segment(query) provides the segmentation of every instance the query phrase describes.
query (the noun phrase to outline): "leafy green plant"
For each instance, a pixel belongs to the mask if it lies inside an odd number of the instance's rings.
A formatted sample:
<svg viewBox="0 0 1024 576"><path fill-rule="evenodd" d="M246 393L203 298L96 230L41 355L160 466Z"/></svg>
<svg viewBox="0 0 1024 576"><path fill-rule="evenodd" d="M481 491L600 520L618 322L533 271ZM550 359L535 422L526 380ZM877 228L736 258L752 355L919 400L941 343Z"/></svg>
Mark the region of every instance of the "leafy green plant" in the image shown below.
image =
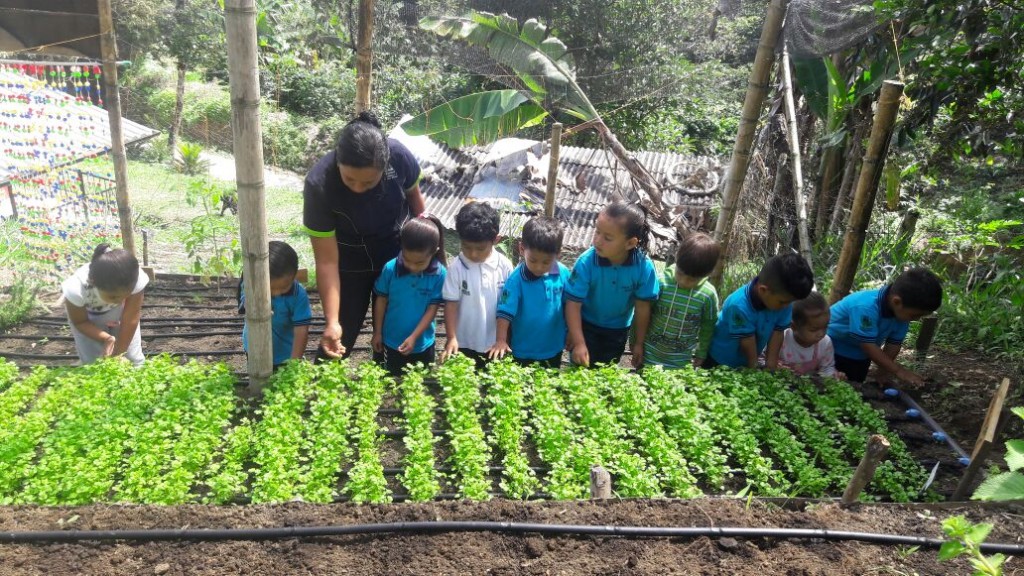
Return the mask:
<svg viewBox="0 0 1024 576"><path fill-rule="evenodd" d="M241 264L242 258L240 246L237 236L237 221L220 216L217 208L221 203L221 195L227 193L217 185L209 182L197 180L191 183L187 191L186 199L189 205L202 207L204 213L191 219L189 230L184 237L184 245L191 260L193 273L201 275L205 278L226 276L231 277Z"/></svg>
<svg viewBox="0 0 1024 576"><path fill-rule="evenodd" d="M388 488L379 453L382 429L377 417L387 384L391 379L383 368L371 362L365 362L357 368L358 377L352 384L353 401L355 405L355 412L353 434L357 447L357 456L354 464L348 473L348 481L344 487L344 492L350 496L353 502L363 502L382 503L391 501L391 492Z"/></svg>
<svg viewBox="0 0 1024 576"><path fill-rule="evenodd" d="M1009 471L989 476L976 490L972 498L978 500L993 500L997 501L1012 500L1024 500L1024 450L1024 438L1006 441L1007 450L1005 458ZM1024 407L1014 407L1011 412L1024 420Z"/></svg>
<svg viewBox="0 0 1024 576"><path fill-rule="evenodd" d="M527 419L526 408L528 404L528 384L532 371L517 365L510 358L504 361L493 363L489 367L490 385L487 396L488 404L488 413L492 429L489 439L496 452L502 453L503 476L499 486L510 498L525 499L533 495L539 484L535 474L524 452L525 426Z"/></svg>
<svg viewBox="0 0 1024 576"><path fill-rule="evenodd" d="M315 397L310 404L310 414L305 424L306 430L303 448L307 464L300 482L300 493L305 501L325 503L331 502L337 494L335 488L345 462L351 458L352 452L347 436L352 420L352 398L348 391L353 387L348 375L348 362L340 361L321 364L317 368L315 390Z"/></svg>
<svg viewBox="0 0 1024 576"><path fill-rule="evenodd" d="M203 147L197 143L183 142L179 144L175 157L175 166L178 171L184 174L192 176L198 175L207 171L209 167L209 163L202 157Z"/></svg>
<svg viewBox="0 0 1024 576"><path fill-rule="evenodd" d="M459 494L463 497L475 500L486 500L490 498L491 483L488 477L490 454L478 412L481 402L479 383L475 373L473 361L462 355L457 355L444 363L437 371L437 378L443 392L442 405L449 427L448 436L452 451L450 461L454 472L452 480L458 487Z"/></svg>
<svg viewBox="0 0 1024 576"><path fill-rule="evenodd" d="M305 362L289 362L276 372L266 388L264 406L256 413L262 417L255 429L253 461L252 499L253 503L289 501L298 494L304 470L301 452L304 435L304 415L309 400L313 393L313 366Z"/></svg>
<svg viewBox="0 0 1024 576"><path fill-rule="evenodd" d="M993 524L985 523L973 524L963 516L956 516L945 519L942 523L944 533L950 539L941 546L939 553L939 561L951 560L966 554L974 570L974 576L1003 576L1002 566L1007 558L1002 553L989 556L982 554L980 547L993 528Z"/></svg>
<svg viewBox="0 0 1024 576"><path fill-rule="evenodd" d="M426 371L422 366L408 371L397 385L399 403L402 408L405 433L403 440L408 452L403 461L405 468L398 478L408 490L411 501L427 501L438 495L441 490L435 465L434 448L437 440L432 431L437 404L434 398L425 389L424 380Z"/></svg>
<svg viewBox="0 0 1024 576"><path fill-rule="evenodd" d="M42 287L38 282L31 280L28 276L17 275L11 285L0 292L0 330L6 329L24 320L39 304L37 296Z"/></svg>

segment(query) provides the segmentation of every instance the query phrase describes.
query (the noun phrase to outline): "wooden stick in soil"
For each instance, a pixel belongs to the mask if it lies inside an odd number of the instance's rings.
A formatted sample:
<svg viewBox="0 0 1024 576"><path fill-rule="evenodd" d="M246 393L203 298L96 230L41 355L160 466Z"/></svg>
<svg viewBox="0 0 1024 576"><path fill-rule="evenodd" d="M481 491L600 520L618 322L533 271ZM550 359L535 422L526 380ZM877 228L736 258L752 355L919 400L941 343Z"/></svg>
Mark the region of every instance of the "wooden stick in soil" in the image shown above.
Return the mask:
<svg viewBox="0 0 1024 576"><path fill-rule="evenodd" d="M848 225L830 296L830 302L834 303L849 294L861 255L881 175L881 167L885 159L903 92L904 84L893 81L884 81L878 101L867 151L864 157Z"/></svg>
<svg viewBox="0 0 1024 576"><path fill-rule="evenodd" d="M259 111L260 100L256 37L256 9L254 0L225 0L225 24L227 41L230 91L232 106L233 150L235 160L239 218L246 303L246 319L249 325L249 352L247 356L247 369L253 391L257 394L271 375L273 356L271 333L270 281L269 276L262 139Z"/></svg>
<svg viewBox="0 0 1024 576"><path fill-rule="evenodd" d="M371 105L372 59L372 45L374 9L374 0L359 0L359 23L356 65L357 70L355 110L357 114L370 109Z"/></svg>
<svg viewBox="0 0 1024 576"><path fill-rule="evenodd" d="M934 315L923 318L916 342L915 347L916 356L920 360L924 360L936 333L939 320L937 316Z"/></svg>
<svg viewBox="0 0 1024 576"><path fill-rule="evenodd" d="M612 484L610 474L607 470L600 466L596 465L591 467L590 476L590 493L592 499L609 499L612 495Z"/></svg>
<svg viewBox="0 0 1024 576"><path fill-rule="evenodd" d="M862 459L844 492L841 501L842 505L850 505L858 501L859 495L872 479L878 466L889 451L890 443L884 436L876 434L869 437L864 455Z"/></svg>
<svg viewBox="0 0 1024 576"><path fill-rule="evenodd" d="M115 182L115 193L123 248L135 255L132 211L127 181L127 163L123 135L121 108L118 83L117 58L117 51L111 6L111 0L98 0L98 6L105 99L107 108L111 142L110 151L114 166Z"/></svg>
<svg viewBox="0 0 1024 576"><path fill-rule="evenodd" d="M712 283L720 287L725 261L728 257L730 240L736 209L747 171L751 154L751 147L763 103L768 91L768 82L786 8L787 0L772 0L763 27L753 67L751 71L732 157L725 179L720 211L716 225L714 237L720 243L722 256L719 260L711 276Z"/></svg>
<svg viewBox="0 0 1024 576"><path fill-rule="evenodd" d="M1001 434L1003 427L1008 419L1008 413L1005 409L1005 402L1009 392L1010 382L1009 378L1004 378L990 402L987 412L971 457L971 461L966 469L951 498L952 501L963 501L973 492L978 474L985 467L985 461Z"/></svg>
<svg viewBox="0 0 1024 576"><path fill-rule="evenodd" d="M557 122L552 125L551 144L549 160L549 166L547 178L547 185L544 206L544 216L549 217L554 217L554 206L559 162L561 137L563 125Z"/></svg>
<svg viewBox="0 0 1024 576"><path fill-rule="evenodd" d="M788 51L784 42L780 65L782 70L788 141L790 150L790 155L794 198L798 232L800 252L809 265L812 265L812 256L807 219L807 210L803 190L803 178L800 146Z"/></svg>

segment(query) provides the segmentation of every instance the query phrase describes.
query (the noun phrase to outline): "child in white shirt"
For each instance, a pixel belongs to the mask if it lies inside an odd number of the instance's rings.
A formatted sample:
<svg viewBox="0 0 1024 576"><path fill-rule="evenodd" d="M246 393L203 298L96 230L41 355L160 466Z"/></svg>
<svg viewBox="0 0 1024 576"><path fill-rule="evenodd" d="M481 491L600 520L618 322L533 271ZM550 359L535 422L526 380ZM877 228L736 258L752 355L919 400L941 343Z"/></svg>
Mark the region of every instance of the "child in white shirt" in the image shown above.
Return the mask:
<svg viewBox="0 0 1024 576"><path fill-rule="evenodd" d="M845 374L836 371L833 345L827 333L830 316L829 307L823 296L817 292L812 292L808 297L793 303L791 327L785 330L779 361L780 366L787 368L799 375L810 375L815 374L826 377L845 379Z"/></svg>

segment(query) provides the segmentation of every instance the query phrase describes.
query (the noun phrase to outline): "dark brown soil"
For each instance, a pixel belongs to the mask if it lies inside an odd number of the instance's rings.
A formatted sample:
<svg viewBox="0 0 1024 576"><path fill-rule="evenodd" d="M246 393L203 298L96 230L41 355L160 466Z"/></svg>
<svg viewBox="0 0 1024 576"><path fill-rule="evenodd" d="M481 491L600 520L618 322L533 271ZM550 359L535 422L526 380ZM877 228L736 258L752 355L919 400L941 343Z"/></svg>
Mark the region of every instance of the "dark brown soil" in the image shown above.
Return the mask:
<svg viewBox="0 0 1024 576"><path fill-rule="evenodd" d="M435 535L391 535L313 538L255 542L187 542L0 545L0 574L432 574L552 574L575 575L614 574L761 574L765 575L968 574L966 560L938 563L935 551L856 543L801 540L678 538L632 539L614 537L520 536L485 533L455 533ZM831 505L813 505L793 512L761 502L704 499L689 501L649 500L626 501L441 503L376 506L290 504L274 506L220 507L185 506L181 507L100 506L73 508L0 507L0 530L270 527L443 520L472 520L611 525L822 528L941 538L941 519L960 512L974 520L993 519L997 522L989 542L1024 543L1024 510L1019 506L985 510L976 508L951 510L879 505L843 510ZM1024 574L1020 559L1010 559L1006 574Z"/></svg>

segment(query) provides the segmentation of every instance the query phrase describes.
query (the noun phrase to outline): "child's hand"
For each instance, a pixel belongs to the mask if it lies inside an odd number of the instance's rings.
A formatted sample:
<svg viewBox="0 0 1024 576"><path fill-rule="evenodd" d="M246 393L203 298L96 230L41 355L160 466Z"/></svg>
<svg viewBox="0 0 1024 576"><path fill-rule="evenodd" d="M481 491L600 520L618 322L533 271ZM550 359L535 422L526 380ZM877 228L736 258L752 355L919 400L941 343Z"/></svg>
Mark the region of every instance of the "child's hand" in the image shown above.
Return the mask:
<svg viewBox="0 0 1024 576"><path fill-rule="evenodd" d="M836 371L832 376L833 378L839 380L844 381L848 380L846 374L840 371Z"/></svg>
<svg viewBox="0 0 1024 576"><path fill-rule="evenodd" d="M644 356L644 347L643 343L634 343L631 349L632 354L631 363L634 369L638 369L643 366Z"/></svg>
<svg viewBox="0 0 1024 576"><path fill-rule="evenodd" d="M371 339L371 346L374 351L378 353L383 353L384 349L382 338L382 334L378 332L374 332Z"/></svg>
<svg viewBox="0 0 1024 576"><path fill-rule="evenodd" d="M444 363L448 359L458 353L459 345L456 337L454 335L448 338L445 346L440 355L440 363Z"/></svg>
<svg viewBox="0 0 1024 576"><path fill-rule="evenodd" d="M408 355L412 353L414 349L416 339L411 336L407 338L399 345L398 350L402 355Z"/></svg>
<svg viewBox="0 0 1024 576"><path fill-rule="evenodd" d="M102 357L108 357L112 356L116 343L116 339L113 335L108 335L104 341L104 345L103 350Z"/></svg>
<svg viewBox="0 0 1024 576"><path fill-rule="evenodd" d="M923 377L916 373L905 368L901 368L895 373L896 378L913 386L922 386L925 382Z"/></svg>
<svg viewBox="0 0 1024 576"><path fill-rule="evenodd" d="M497 340L487 352L488 359L494 360L501 359L507 354L511 353L511 349L507 341L501 340Z"/></svg>
<svg viewBox="0 0 1024 576"><path fill-rule="evenodd" d="M589 367L590 363L589 350L584 342L580 342L573 347L571 357L573 363L579 365Z"/></svg>
<svg viewBox="0 0 1024 576"><path fill-rule="evenodd" d="M691 358L691 363L693 367L698 368L702 367L704 360L703 358L699 358L695 356Z"/></svg>

